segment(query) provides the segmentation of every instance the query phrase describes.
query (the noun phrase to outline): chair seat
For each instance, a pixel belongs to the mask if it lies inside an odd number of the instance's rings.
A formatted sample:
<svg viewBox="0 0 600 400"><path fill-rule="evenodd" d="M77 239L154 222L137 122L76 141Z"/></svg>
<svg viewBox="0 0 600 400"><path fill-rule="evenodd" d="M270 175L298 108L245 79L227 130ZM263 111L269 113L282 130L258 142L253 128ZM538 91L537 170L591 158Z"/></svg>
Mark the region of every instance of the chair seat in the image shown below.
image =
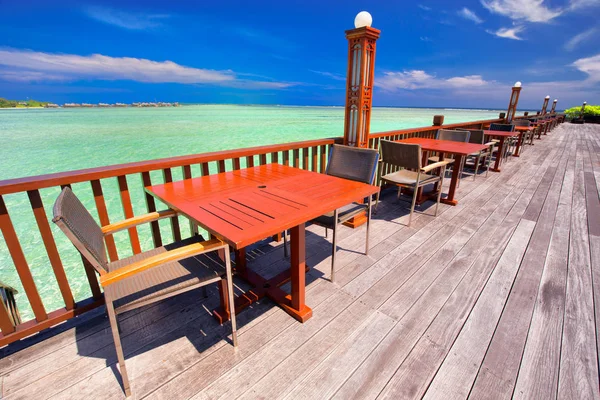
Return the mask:
<svg viewBox="0 0 600 400"><path fill-rule="evenodd" d="M439 162L439 156L432 156L428 158L428 161L432 163ZM451 163L455 162L454 161L454 159L450 158L444 158L444 161Z"/></svg>
<svg viewBox="0 0 600 400"><path fill-rule="evenodd" d="M344 222L364 211L368 208L367 204L352 203L338 209L338 223ZM315 218L309 222L325 227L333 229L334 225L334 213L333 211Z"/></svg>
<svg viewBox="0 0 600 400"><path fill-rule="evenodd" d="M400 185L409 186L414 186L416 185L418 173L407 169L404 169L399 171L382 176L381 179L390 182ZM439 176L420 173L420 181L419 183L421 186L425 184L433 183L440 180Z"/></svg>
<svg viewBox="0 0 600 400"><path fill-rule="evenodd" d="M161 297L165 297L174 292L183 291L187 288L198 285L204 282L215 280L225 275L225 269L223 264L204 254L168 263L152 268L107 286L105 290L113 301L116 310L123 307L132 308ZM172 244L156 248L152 250L131 256L108 264L109 271L114 271L125 266L180 247L202 241L202 236L195 236L188 239Z"/></svg>

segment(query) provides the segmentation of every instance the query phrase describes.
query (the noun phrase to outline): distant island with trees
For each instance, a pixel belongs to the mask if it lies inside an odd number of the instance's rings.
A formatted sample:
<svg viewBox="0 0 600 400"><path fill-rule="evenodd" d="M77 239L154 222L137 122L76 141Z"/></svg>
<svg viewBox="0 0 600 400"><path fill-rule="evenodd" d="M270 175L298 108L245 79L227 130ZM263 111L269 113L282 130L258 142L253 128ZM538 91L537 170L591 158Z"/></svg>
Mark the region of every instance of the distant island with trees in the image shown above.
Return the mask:
<svg viewBox="0 0 600 400"><path fill-rule="evenodd" d="M45 107L50 102L42 102L35 100L25 100L27 101L19 100L8 100L0 97L0 108L34 108L32 107L38 108Z"/></svg>

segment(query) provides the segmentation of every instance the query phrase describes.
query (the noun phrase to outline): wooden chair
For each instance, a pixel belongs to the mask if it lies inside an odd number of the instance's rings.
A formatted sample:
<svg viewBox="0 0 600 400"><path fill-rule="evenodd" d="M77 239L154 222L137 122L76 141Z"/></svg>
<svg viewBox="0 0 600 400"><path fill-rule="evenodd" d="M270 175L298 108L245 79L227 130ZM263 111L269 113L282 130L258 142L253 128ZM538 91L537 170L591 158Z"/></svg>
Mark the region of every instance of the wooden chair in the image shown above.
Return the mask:
<svg viewBox="0 0 600 400"><path fill-rule="evenodd" d="M491 156L493 152L494 147L496 143L493 141L485 142L485 135L483 130L467 130L470 132L469 143L478 144L482 144L488 147L481 151L476 153L470 154L466 157L465 163L471 159L474 163L474 172L473 179L474 181L478 173L478 170L481 164L481 160L487 160L486 177L488 176L490 167L491 160Z"/></svg>
<svg viewBox="0 0 600 400"><path fill-rule="evenodd" d="M379 154L377 150L360 148L338 145L333 145L330 153L327 167L325 173L329 175L365 183L369 184L373 184L378 165L379 158ZM310 222L326 228L326 237L328 229L333 230L332 245L332 255L330 280L334 283L335 275L335 258L337 249L336 234L339 225L364 212L367 214L365 251L366 256L368 254L369 242L369 230L371 215L372 198L369 196L366 203L354 203L350 204L314 219Z"/></svg>
<svg viewBox="0 0 600 400"><path fill-rule="evenodd" d="M100 275L100 282L104 289L105 302L120 368L124 391L127 396L131 396L131 391L118 329L117 314L130 310L197 288L216 282L220 282L221 303L225 310L229 309L231 320L233 345L237 347L237 337L229 245L217 239L202 241L201 235L112 262L108 262L104 236L144 223L177 215L174 211L161 211L135 217L116 223L101 228L70 189L65 187L54 204L54 216L53 220ZM220 262L201 260L196 256L223 249L225 256L224 267Z"/></svg>
<svg viewBox="0 0 600 400"><path fill-rule="evenodd" d="M533 144L533 141L534 131L527 131L522 133L522 143L520 152L522 153L525 148L525 144ZM520 119L514 121L514 125L518 127L530 127L531 125L531 121L527 120Z"/></svg>
<svg viewBox="0 0 600 400"><path fill-rule="evenodd" d="M437 216L441 194L444 174L446 166L451 162L447 160L441 161L422 167L422 150L420 144L412 144L382 140L380 141L382 162L402 169L398 171L390 173L381 177L381 183L388 183L398 186L398 199L401 193L401 188L408 188L413 190L413 195L408 224L410 226L415 206L418 189L426 185L438 183L439 188L435 212L435 216ZM432 175L428 173L436 169L440 169L440 175Z"/></svg>
<svg viewBox="0 0 600 400"><path fill-rule="evenodd" d="M441 129L437 131L436 140L446 140L451 141L462 142L466 143L469 142L470 136L470 131L465 129L461 130L453 130ZM464 167L465 158L460 166L456 166L452 165L452 168L459 168L459 174L458 185L459 187ZM439 157L435 156L427 158L430 163L435 163L439 161ZM451 164L455 163L453 158L445 158L444 161L447 161Z"/></svg>
<svg viewBox="0 0 600 400"><path fill-rule="evenodd" d="M489 130L496 131L514 132L514 124L505 124L491 123ZM506 160L508 159L509 149L517 144L514 137L512 137L507 139L503 150L503 154L497 154L497 158L499 156L504 158Z"/></svg>

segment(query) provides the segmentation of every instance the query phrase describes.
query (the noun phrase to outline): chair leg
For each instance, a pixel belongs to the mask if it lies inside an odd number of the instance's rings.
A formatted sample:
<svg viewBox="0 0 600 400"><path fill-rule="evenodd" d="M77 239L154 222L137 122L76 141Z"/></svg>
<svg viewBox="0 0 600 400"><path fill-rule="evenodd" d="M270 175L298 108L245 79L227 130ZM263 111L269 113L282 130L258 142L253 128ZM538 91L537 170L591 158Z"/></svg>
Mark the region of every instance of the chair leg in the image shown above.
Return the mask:
<svg viewBox="0 0 600 400"><path fill-rule="evenodd" d="M408 226L410 227L415 206L416 202L416 199L418 191L418 182L417 180L417 185L415 185L415 190L413 191L413 195L410 213L409 216ZM440 194L442 189L440 185L439 192L440 190Z"/></svg>
<svg viewBox="0 0 600 400"><path fill-rule="evenodd" d="M473 178L473 182L475 180L478 173L479 166L481 161L481 155L478 155L476 160L475 171Z"/></svg>
<svg viewBox="0 0 600 400"><path fill-rule="evenodd" d="M367 213L366 234L365 255L368 255L369 245L369 236L370 230L371 212L372 200L371 196L369 196L368 201Z"/></svg>
<svg viewBox="0 0 600 400"><path fill-rule="evenodd" d="M225 262L227 281L227 292L229 307L229 311L232 330L232 338L233 346L236 347L238 346L237 333L237 328L235 312L235 306L233 286L233 281L231 263L229 247L227 246L225 249Z"/></svg>
<svg viewBox="0 0 600 400"><path fill-rule="evenodd" d="M110 324L118 360L123 386L124 392L127 397L131 396L131 392L130 385L126 368L124 355L118 330L118 324L112 301L105 294L106 304L106 308Z"/></svg>
<svg viewBox="0 0 600 400"><path fill-rule="evenodd" d="M287 230L285 230L283 231L284 247L284 257L287 258L289 257L287 242Z"/></svg>
<svg viewBox="0 0 600 400"><path fill-rule="evenodd" d="M338 223L337 225L338 217L338 212L337 208L334 212L334 220L332 244L332 255L330 282L334 283L335 277L335 261L337 250L337 229Z"/></svg>
<svg viewBox="0 0 600 400"><path fill-rule="evenodd" d="M206 288L206 286L202 286L201 291L203 299L204 298L208 298L207 286Z"/></svg>
<svg viewBox="0 0 600 400"><path fill-rule="evenodd" d="M326 226L325 231L325 238L328 238L328 229Z"/></svg>
<svg viewBox="0 0 600 400"><path fill-rule="evenodd" d="M488 157L487 158L487 164L486 173L486 177L487 179L489 172L491 163L491 153L490 151L490 156Z"/></svg>
<svg viewBox="0 0 600 400"><path fill-rule="evenodd" d="M376 195L376 201L374 213L376 214L377 213L377 209L379 201L381 189L381 185L379 189L379 190Z"/></svg>

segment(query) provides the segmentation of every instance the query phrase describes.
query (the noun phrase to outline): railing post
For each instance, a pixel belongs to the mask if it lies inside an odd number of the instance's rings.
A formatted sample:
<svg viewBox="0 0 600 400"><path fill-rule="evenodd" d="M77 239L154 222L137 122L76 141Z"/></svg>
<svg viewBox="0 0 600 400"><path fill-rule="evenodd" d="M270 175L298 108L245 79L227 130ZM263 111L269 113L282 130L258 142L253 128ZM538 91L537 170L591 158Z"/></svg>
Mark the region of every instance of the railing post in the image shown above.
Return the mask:
<svg viewBox="0 0 600 400"><path fill-rule="evenodd" d="M513 85L511 94L505 120L507 123L511 123L516 113L519 98L521 89L521 82L518 81ZM500 118L504 118L502 115Z"/></svg>
<svg viewBox="0 0 600 400"><path fill-rule="evenodd" d="M542 107L541 114L544 115L546 114L546 112L550 97L551 96L547 95L544 100L543 106Z"/></svg>
<svg viewBox="0 0 600 400"><path fill-rule="evenodd" d="M432 125L435 126L441 127L444 123L444 115L434 115Z"/></svg>
<svg viewBox="0 0 600 400"><path fill-rule="evenodd" d="M355 29L345 31L348 42L348 57L344 133L344 145L363 148L369 147L370 120L372 103L376 42L380 34L379 30L371 27L372 19L370 14L365 11L358 13L355 19ZM354 228L363 224L367 221L366 214L360 214L344 224Z"/></svg>

